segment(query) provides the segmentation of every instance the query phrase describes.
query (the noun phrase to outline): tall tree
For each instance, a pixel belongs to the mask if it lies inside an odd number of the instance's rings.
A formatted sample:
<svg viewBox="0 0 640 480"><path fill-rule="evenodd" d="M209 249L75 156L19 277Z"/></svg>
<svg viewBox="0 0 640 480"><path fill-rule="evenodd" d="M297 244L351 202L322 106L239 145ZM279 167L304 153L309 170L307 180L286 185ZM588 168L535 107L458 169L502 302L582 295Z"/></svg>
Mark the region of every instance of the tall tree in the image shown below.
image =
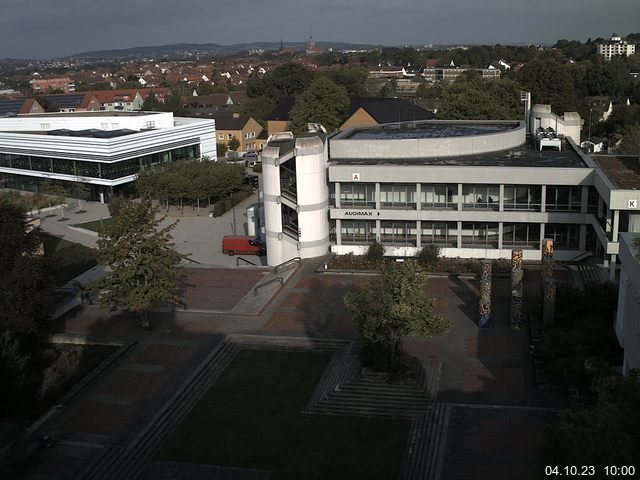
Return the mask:
<svg viewBox="0 0 640 480"><path fill-rule="evenodd" d="M265 96L259 96L261 97L251 98L240 106L240 113L245 116L252 117L263 126L266 125L266 118L275 106L273 99Z"/></svg>
<svg viewBox="0 0 640 480"><path fill-rule="evenodd" d="M301 133L306 131L307 123L320 123L329 131L337 129L344 119L344 116L349 106L349 98L344 87L337 85L326 77L318 77L312 83L306 91L298 97L289 115L290 122L290 128L296 133Z"/></svg>
<svg viewBox="0 0 640 480"><path fill-rule="evenodd" d="M368 77L368 73L367 69L361 66L346 66L330 74L330 78L337 84L343 86L346 90L349 97L365 97L367 94L367 90L366 86Z"/></svg>
<svg viewBox="0 0 640 480"><path fill-rule="evenodd" d="M264 96L272 99L276 105L285 97L299 95L309 86L314 77L313 73L300 64L290 62L278 67L271 72L265 74L262 78L252 77L247 81L247 92L248 96L253 98Z"/></svg>
<svg viewBox="0 0 640 480"><path fill-rule="evenodd" d="M450 327L450 321L434 313L434 300L426 296L424 290L425 277L415 261L409 260L401 263L392 263L383 267L382 275L371 279L365 289L348 293L344 300L346 306L352 310L354 325L363 338L365 361L372 360L379 367L393 369L399 356L404 335L430 336L444 334Z"/></svg>
<svg viewBox="0 0 640 480"><path fill-rule="evenodd" d="M524 110L520 100L520 90L517 84L511 80L499 79L484 79L474 72L462 76L451 84L443 86L438 111L438 118L447 119L466 120L470 119L479 120L495 120L520 119L524 117Z"/></svg>
<svg viewBox="0 0 640 480"><path fill-rule="evenodd" d="M551 59L537 59L525 65L519 73L518 79L523 88L531 92L532 99L534 103L550 104L554 112L562 113L566 111L576 111L578 108L578 99L572 78L567 67Z"/></svg>
<svg viewBox="0 0 640 480"><path fill-rule="evenodd" d="M149 200L145 199L140 202L128 201L122 203L112 223L108 224L100 233L98 240L98 256L100 263L109 266L111 270L107 276L97 282L93 287L101 290L100 303L125 306L140 314L141 323L145 328L149 325L147 314L151 308L164 304L179 304L178 290L184 276L178 267L178 263L187 256L179 253L175 250L170 233L176 223L160 228L161 219L157 218L158 208L153 206Z"/></svg>
<svg viewBox="0 0 640 480"><path fill-rule="evenodd" d="M16 205L0 202L0 268L0 331L11 330L13 337L22 343L35 341L38 335L46 329L50 311L51 278L44 258L40 255L41 247L38 228L32 228L28 223L21 209Z"/></svg>

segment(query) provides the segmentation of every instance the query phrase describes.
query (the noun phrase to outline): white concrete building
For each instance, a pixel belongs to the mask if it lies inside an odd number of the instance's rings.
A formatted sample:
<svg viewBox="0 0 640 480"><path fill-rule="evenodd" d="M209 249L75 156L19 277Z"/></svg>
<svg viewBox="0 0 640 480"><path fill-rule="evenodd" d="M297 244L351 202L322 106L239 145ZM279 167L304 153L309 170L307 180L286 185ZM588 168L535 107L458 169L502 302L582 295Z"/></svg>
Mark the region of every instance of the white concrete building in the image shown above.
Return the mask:
<svg viewBox="0 0 640 480"><path fill-rule="evenodd" d="M622 233L620 243L620 276L618 302L615 330L619 342L624 351L623 372L626 376L631 369L640 369L640 263L638 257L638 249L635 244L638 234Z"/></svg>
<svg viewBox="0 0 640 480"><path fill-rule="evenodd" d="M524 249L524 260L540 260L542 239L553 238L555 245L555 257L560 260L575 259L592 253L601 256L613 275L619 247L619 231L639 231L640 180L637 189L617 186L607 176L601 165L580 151L573 138L581 121L575 113L554 118L552 113L533 108L530 129L541 128L548 119L568 134L545 138L558 144L541 145L536 135L528 134L524 121L423 121L350 128L327 139L323 134L311 133L297 139L292 137L271 139L263 153L264 201L267 236L268 264L275 265L296 256L305 257L321 255L329 250L338 254L364 254L373 240L383 242L388 256L414 256L426 245L438 245L444 256L468 258L509 258L512 248ZM537 128L536 115L542 120Z"/></svg>
<svg viewBox="0 0 640 480"><path fill-rule="evenodd" d="M629 56L635 54L635 44L630 44L626 41L623 41L620 36L613 35L609 41L597 44L598 53L604 57L607 62L614 56Z"/></svg>
<svg viewBox="0 0 640 480"><path fill-rule="evenodd" d="M141 169L188 158L216 158L215 121L189 118L174 118L172 113L156 112L76 112L21 115L0 119L0 179L5 187L36 191L40 183L47 179L60 182L81 182L89 184L91 199L106 201L116 192L132 192L132 183Z"/></svg>
<svg viewBox="0 0 640 480"><path fill-rule="evenodd" d="M295 138L289 132L273 135L262 153L263 183L263 196L265 219L265 232L268 264L274 266L295 257L307 258L320 256L326 253L329 247L328 201L328 188L326 180L327 157L327 141L325 132L312 133Z"/></svg>

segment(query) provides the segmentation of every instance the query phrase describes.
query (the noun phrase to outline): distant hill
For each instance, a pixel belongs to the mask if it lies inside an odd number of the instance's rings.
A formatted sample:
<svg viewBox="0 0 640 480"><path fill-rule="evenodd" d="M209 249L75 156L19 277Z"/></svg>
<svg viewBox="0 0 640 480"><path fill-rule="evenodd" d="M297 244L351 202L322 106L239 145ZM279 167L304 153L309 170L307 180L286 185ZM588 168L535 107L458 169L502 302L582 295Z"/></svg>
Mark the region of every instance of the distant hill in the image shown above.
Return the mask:
<svg viewBox="0 0 640 480"><path fill-rule="evenodd" d="M231 54L254 49L263 49L267 51L279 50L280 42L254 42L241 44L221 45L212 43L200 44L185 43L157 46L137 47L122 49L118 49L84 52L72 55L64 58L104 59L113 58L126 58L187 56L221 54ZM347 43L343 42L316 42L317 48L338 50L351 49L371 49L377 47L372 45ZM286 42L283 47L288 48L303 49L307 47L307 42Z"/></svg>

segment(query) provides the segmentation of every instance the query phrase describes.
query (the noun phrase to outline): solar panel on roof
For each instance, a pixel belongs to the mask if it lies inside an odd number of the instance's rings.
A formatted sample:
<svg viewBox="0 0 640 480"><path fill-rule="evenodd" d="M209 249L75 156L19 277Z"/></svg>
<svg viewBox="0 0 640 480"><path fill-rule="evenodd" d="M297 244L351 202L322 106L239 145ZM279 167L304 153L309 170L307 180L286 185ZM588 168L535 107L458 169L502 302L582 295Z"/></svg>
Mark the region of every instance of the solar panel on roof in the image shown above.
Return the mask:
<svg viewBox="0 0 640 480"><path fill-rule="evenodd" d="M41 97L53 103L59 107L64 109L71 108L77 108L81 103L84 97L84 94L69 94L67 95L45 95Z"/></svg>
<svg viewBox="0 0 640 480"><path fill-rule="evenodd" d="M26 99L7 99L5 100L0 100L0 115L15 114L19 113Z"/></svg>

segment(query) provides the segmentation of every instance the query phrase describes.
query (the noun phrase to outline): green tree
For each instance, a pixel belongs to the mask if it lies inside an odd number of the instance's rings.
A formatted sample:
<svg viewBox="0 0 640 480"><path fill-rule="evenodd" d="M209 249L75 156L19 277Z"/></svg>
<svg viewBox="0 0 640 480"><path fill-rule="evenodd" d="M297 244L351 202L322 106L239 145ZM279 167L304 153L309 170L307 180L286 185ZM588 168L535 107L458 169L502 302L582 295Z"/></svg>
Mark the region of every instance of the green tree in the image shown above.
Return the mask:
<svg viewBox="0 0 640 480"><path fill-rule="evenodd" d="M622 143L619 149L621 154L628 155L636 155L640 156L640 125L636 124L628 127L625 129L623 138Z"/></svg>
<svg viewBox="0 0 640 480"><path fill-rule="evenodd" d="M41 248L38 228L31 228L19 206L7 203L0 202L0 261L0 323L0 332L10 331L12 338L20 342L23 351L27 351L32 346L37 347L39 335L46 330L50 314L51 296L51 280L49 268L43 256L39 255Z"/></svg>
<svg viewBox="0 0 640 480"><path fill-rule="evenodd" d="M348 293L343 301L352 311L354 325L363 339L363 360L374 367L392 370L396 369L404 335L430 336L444 334L450 327L450 321L438 315L434 312L434 300L426 296L424 290L425 278L415 261L408 260L401 263L394 262L384 267L382 275L371 279L366 287L358 291Z"/></svg>
<svg viewBox="0 0 640 480"><path fill-rule="evenodd" d="M595 386L596 400L585 407L563 413L559 424L547 429L545 433L545 440L538 452L542 465L593 465L600 470L607 465L633 465L640 456L640 414L637 407L640 402L640 384L637 371L628 377L610 376L597 380Z"/></svg>
<svg viewBox="0 0 640 480"><path fill-rule="evenodd" d="M260 78L256 77L249 78L246 90L249 97L255 98L263 96L270 98L277 104L286 97L298 95L307 89L314 77L313 73L300 64L290 62L282 65Z"/></svg>
<svg viewBox="0 0 640 480"><path fill-rule="evenodd" d="M221 143L217 143L216 146L217 156L221 157L225 156L226 153L228 149L227 144L223 142L219 142Z"/></svg>
<svg viewBox="0 0 640 480"><path fill-rule="evenodd" d="M564 66L556 61L551 59L537 59L525 65L519 73L518 80L524 89L531 92L532 99L534 103L550 104L555 112L562 113L566 111L576 111L578 108L578 98L573 81L567 66Z"/></svg>
<svg viewBox="0 0 640 480"><path fill-rule="evenodd" d="M245 116L252 117L262 125L266 125L266 118L274 108L276 104L271 98L263 96L255 98L251 98L240 106L240 113Z"/></svg>
<svg viewBox="0 0 640 480"><path fill-rule="evenodd" d="M97 282L93 287L101 291L100 300L103 305L113 304L127 307L140 315L141 325L146 328L149 324L147 314L151 308L165 304L179 304L178 290L184 277L178 267L178 263L187 257L175 250L170 233L176 223L160 228L161 219L157 218L158 208L153 206L149 200L144 199L140 202L127 201L121 205L112 223L108 224L100 233L98 239L98 256L100 263L109 266L111 270L107 276Z"/></svg>
<svg viewBox="0 0 640 480"><path fill-rule="evenodd" d="M228 149L232 151L236 151L240 146L240 142L234 135L230 141L229 139L228 145Z"/></svg>
<svg viewBox="0 0 640 480"><path fill-rule="evenodd" d="M524 110L520 101L520 90L517 84L511 80L497 79L484 79L474 72L462 76L450 84L443 86L438 111L438 118L461 120L496 120L519 119L524 118Z"/></svg>
<svg viewBox="0 0 640 480"><path fill-rule="evenodd" d="M150 91L147 96L144 100L141 109L144 111L161 111L161 103L158 99L156 94L152 91Z"/></svg>
<svg viewBox="0 0 640 480"><path fill-rule="evenodd" d="M332 131L338 128L343 121L349 105L349 98L344 87L337 85L326 77L317 77L312 83L306 91L298 97L289 115L289 120L290 127L294 133L301 133L306 131L307 127L307 123L321 123L328 131Z"/></svg>
<svg viewBox="0 0 640 480"><path fill-rule="evenodd" d="M363 97L367 96L367 90L366 86L368 77L368 70L361 66L347 66L331 73L330 78L337 84L342 86L346 89L348 97Z"/></svg>
<svg viewBox="0 0 640 480"><path fill-rule="evenodd" d="M79 181L73 183L71 194L79 200L78 209L77 213L80 213L84 211L82 208L82 200L87 201L90 196L90 189L88 183L86 183L86 180L81 178Z"/></svg>
<svg viewBox="0 0 640 480"><path fill-rule="evenodd" d="M367 251L366 256L370 263L379 264L383 261L384 257L385 249L384 245L376 240L374 240L369 246Z"/></svg>
<svg viewBox="0 0 640 480"><path fill-rule="evenodd" d="M4 404L12 399L15 394L20 392L26 383L26 369L29 363L30 355L22 352L20 342L14 338L10 330L0 331L0 405Z"/></svg>

